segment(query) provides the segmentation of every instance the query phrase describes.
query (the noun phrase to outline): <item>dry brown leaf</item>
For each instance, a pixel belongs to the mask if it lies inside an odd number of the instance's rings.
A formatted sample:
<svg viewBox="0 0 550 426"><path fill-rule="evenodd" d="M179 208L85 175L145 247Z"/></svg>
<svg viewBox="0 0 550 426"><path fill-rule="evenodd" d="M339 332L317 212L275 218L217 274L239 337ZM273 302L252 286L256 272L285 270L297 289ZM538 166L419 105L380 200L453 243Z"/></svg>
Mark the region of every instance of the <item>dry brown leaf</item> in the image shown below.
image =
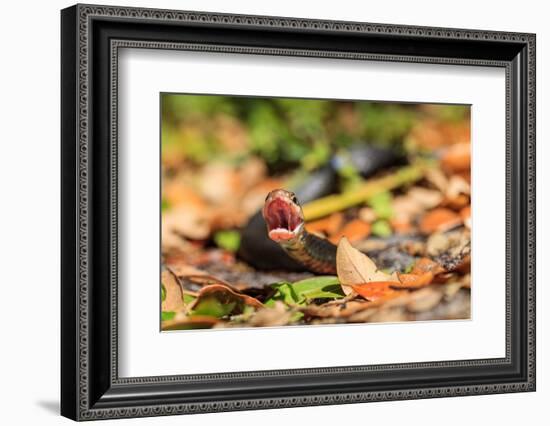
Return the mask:
<svg viewBox="0 0 550 426"><path fill-rule="evenodd" d="M443 290L444 296L446 300L449 300L453 298L460 290L460 289L465 287L465 286L462 282L458 281L459 282L454 282L444 285Z"/></svg>
<svg viewBox="0 0 550 426"><path fill-rule="evenodd" d="M469 229L471 229L471 206L469 205L460 210L459 214L463 221L465 226Z"/></svg>
<svg viewBox="0 0 550 426"><path fill-rule="evenodd" d="M400 295L400 292L391 288L399 283L391 282L368 282L368 283L352 285L353 290L368 301L385 301L396 297Z"/></svg>
<svg viewBox="0 0 550 426"><path fill-rule="evenodd" d="M463 194L460 194L453 198L447 198L443 201L442 206L444 206L454 210L459 210L464 207L470 204L470 197Z"/></svg>
<svg viewBox="0 0 550 426"><path fill-rule="evenodd" d="M190 308L193 309L201 303L205 298L213 298L219 301L223 305L228 305L234 302L237 304L236 309L242 310L243 305L248 305L258 309L264 307L264 305L256 299L238 292L223 284L211 284L201 289Z"/></svg>
<svg viewBox="0 0 550 426"><path fill-rule="evenodd" d="M170 234L174 234L195 240L199 240L206 239L210 234L210 220L208 212L203 209L199 209L192 206L181 206L163 213L162 224L162 242L165 247L166 241Z"/></svg>
<svg viewBox="0 0 550 426"><path fill-rule="evenodd" d="M417 186L412 188L407 192L407 196L415 201L424 209L430 209L436 207L442 200L442 195L440 191Z"/></svg>
<svg viewBox="0 0 550 426"><path fill-rule="evenodd" d="M471 147L470 143L458 143L453 145L446 151L441 160L442 168L450 174L464 171L470 169L471 163Z"/></svg>
<svg viewBox="0 0 550 426"><path fill-rule="evenodd" d="M182 262L175 262L169 257L166 262L166 266L170 268L171 271L179 277L191 276L202 275L208 275L206 271L201 270L195 267Z"/></svg>
<svg viewBox="0 0 550 426"><path fill-rule="evenodd" d="M199 210L207 208L207 205L205 201L187 181L183 178L176 179L163 182L162 193L163 198L170 206L175 207L182 205Z"/></svg>
<svg viewBox="0 0 550 426"><path fill-rule="evenodd" d="M468 254L463 257L461 261L457 263L455 267L450 269L454 272L458 272L464 274L466 274L470 272L471 268L471 255Z"/></svg>
<svg viewBox="0 0 550 426"><path fill-rule="evenodd" d="M410 133L410 138L414 145L415 146L432 150L439 148L447 143L445 136L441 131L441 126L435 119L426 119L415 124Z"/></svg>
<svg viewBox="0 0 550 426"><path fill-rule="evenodd" d="M170 311L177 312L182 310L186 307L183 298L182 289L173 274L168 271L163 271L161 275L161 282L164 287L165 291L165 299L162 303L162 311Z"/></svg>
<svg viewBox="0 0 550 426"><path fill-rule="evenodd" d="M438 263L428 258L425 257L418 260L414 265L412 271L411 269L411 274L421 275L427 272L431 272L434 276L445 271Z"/></svg>
<svg viewBox="0 0 550 426"><path fill-rule="evenodd" d="M236 287L224 280L209 274L205 273L198 274L191 274L180 276L194 284L205 286L217 285L221 285L226 287L230 289L234 292L239 293L239 291Z"/></svg>
<svg viewBox="0 0 550 426"><path fill-rule="evenodd" d="M454 175L449 178L448 185L445 191L445 199L442 203L443 206L450 207L451 209L458 210L466 206L470 203L470 198L471 188L469 183L462 177L458 175Z"/></svg>
<svg viewBox="0 0 550 426"><path fill-rule="evenodd" d="M470 139L470 128L469 121L465 121L454 123L442 121L432 116L416 123L410 132L409 139L413 146L421 147L429 150L433 150L453 144L468 142ZM429 108L429 105L424 105L424 108Z"/></svg>
<svg viewBox="0 0 550 426"><path fill-rule="evenodd" d="M434 276L432 272L428 271L421 274L398 274L399 279L401 283L396 283L392 284L392 287L395 288L414 289L427 286L433 281Z"/></svg>
<svg viewBox="0 0 550 426"><path fill-rule="evenodd" d="M242 194L243 188L237 172L234 168L227 164L219 162L212 162L204 166L202 170L199 182L199 186L202 196L212 204L221 204L230 199L234 200L236 194Z"/></svg>
<svg viewBox="0 0 550 426"><path fill-rule="evenodd" d="M392 202L392 210L394 214L390 222L394 230L398 233L408 233L412 231L412 223L416 218L427 210L431 209L439 205L443 199L443 197L440 191L421 187L413 187L404 195L395 197Z"/></svg>
<svg viewBox="0 0 550 426"><path fill-rule="evenodd" d="M327 235L331 235L337 232L340 228L343 222L343 214L339 211L324 218L313 221L307 223L307 227L308 231L316 233L322 233Z"/></svg>
<svg viewBox="0 0 550 426"><path fill-rule="evenodd" d="M381 309L369 318L369 322L374 323L396 323L400 322L407 321L407 317L402 309Z"/></svg>
<svg viewBox="0 0 550 426"><path fill-rule="evenodd" d="M412 292L410 301L407 305L407 309L412 312L418 313L427 311L433 308L440 302L443 297L443 292L438 291L431 287L426 288L422 289L415 292Z"/></svg>
<svg viewBox="0 0 550 426"><path fill-rule="evenodd" d="M363 310L378 306L381 302L371 302L358 299L358 300L347 301L343 303L336 301L329 302L319 306L311 304L302 309L305 314L312 317L325 318L345 318Z"/></svg>
<svg viewBox="0 0 550 426"><path fill-rule="evenodd" d="M469 170L464 170L466 171L458 172L456 175L461 177L463 179L469 184L471 184L471 171Z"/></svg>
<svg viewBox="0 0 550 426"><path fill-rule="evenodd" d="M429 182L436 188L444 194L448 185L448 180L442 170L438 168L431 168L425 171L425 176L428 182Z"/></svg>
<svg viewBox="0 0 550 426"><path fill-rule="evenodd" d="M461 194L468 195L468 197L471 193L471 187L469 183L462 177L458 175L454 175L449 178L448 186L445 193L446 197L451 198L456 197Z"/></svg>
<svg viewBox="0 0 550 426"><path fill-rule="evenodd" d="M329 240L335 244L339 242L342 237L346 237L349 241L354 242L359 241L365 238L370 234L371 226L370 224L359 219L355 219L347 223L340 231L335 233L330 236Z"/></svg>
<svg viewBox="0 0 550 426"><path fill-rule="evenodd" d="M343 290L346 295L352 292L351 286L373 282L399 282L396 273L390 275L379 270L374 262L368 256L351 246L347 238L343 237L338 244L337 250L336 261L337 274Z"/></svg>
<svg viewBox="0 0 550 426"><path fill-rule="evenodd" d="M390 224L395 233L400 234L407 234L412 233L413 229L411 221L408 217L402 216L398 216L391 219L390 220Z"/></svg>
<svg viewBox="0 0 550 426"><path fill-rule="evenodd" d="M161 326L163 331L175 330L196 329L201 329L210 328L220 321L217 318L209 316L201 316L197 315L193 316L189 316L178 314L175 318L171 320L163 321Z"/></svg>
<svg viewBox="0 0 550 426"><path fill-rule="evenodd" d="M469 256L471 252L471 240L469 231L465 229L444 233L433 233L428 239L426 246L426 251L428 255L432 257L447 271L454 271L462 265L465 269L464 272L468 272L469 262Z"/></svg>
<svg viewBox="0 0 550 426"><path fill-rule="evenodd" d="M292 313L286 309L286 307L281 301L276 301L272 308L265 307L257 311L249 320L248 324L253 327L267 327L280 326L287 325L291 319Z"/></svg>
<svg viewBox="0 0 550 426"><path fill-rule="evenodd" d="M371 309L364 309L357 312L351 315L347 318L347 322L350 323L361 323L370 322L370 320L378 311L378 309L373 308Z"/></svg>
<svg viewBox="0 0 550 426"><path fill-rule="evenodd" d="M420 231L425 234L431 234L435 232L443 232L453 228L462 223L460 216L452 210L444 208L437 208L425 214L420 223Z"/></svg>
<svg viewBox="0 0 550 426"><path fill-rule="evenodd" d="M332 304L326 303L322 305L309 304L301 310L307 315L312 317L327 318L335 318L339 317L342 310L343 304Z"/></svg>

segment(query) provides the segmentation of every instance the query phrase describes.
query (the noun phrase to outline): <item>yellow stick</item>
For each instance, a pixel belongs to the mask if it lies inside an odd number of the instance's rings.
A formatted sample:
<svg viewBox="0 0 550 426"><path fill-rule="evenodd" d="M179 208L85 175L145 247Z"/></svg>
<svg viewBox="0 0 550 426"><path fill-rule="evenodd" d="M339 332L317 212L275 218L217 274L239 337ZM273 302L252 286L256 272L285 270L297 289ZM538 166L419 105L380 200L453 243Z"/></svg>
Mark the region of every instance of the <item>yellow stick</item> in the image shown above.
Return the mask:
<svg viewBox="0 0 550 426"><path fill-rule="evenodd" d="M342 194L336 194L324 197L305 204L303 210L306 221L315 220L335 212L340 211L364 203L370 198L379 193L392 190L409 183L414 183L423 177L427 168L426 164L419 163L404 167L389 175L366 182L356 189Z"/></svg>

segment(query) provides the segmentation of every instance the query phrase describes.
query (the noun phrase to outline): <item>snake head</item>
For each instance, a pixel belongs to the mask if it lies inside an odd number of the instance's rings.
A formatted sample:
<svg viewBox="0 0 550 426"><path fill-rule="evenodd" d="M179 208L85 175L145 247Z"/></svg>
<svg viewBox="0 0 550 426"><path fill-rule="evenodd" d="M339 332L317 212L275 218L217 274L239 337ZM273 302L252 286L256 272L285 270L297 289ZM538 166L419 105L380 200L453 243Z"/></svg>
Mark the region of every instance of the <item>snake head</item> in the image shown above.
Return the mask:
<svg viewBox="0 0 550 426"><path fill-rule="evenodd" d="M303 229L304 223L304 218L302 210L294 193L281 189L272 190L267 196L262 211L263 217L266 223L269 238L278 243L289 243L298 238Z"/></svg>

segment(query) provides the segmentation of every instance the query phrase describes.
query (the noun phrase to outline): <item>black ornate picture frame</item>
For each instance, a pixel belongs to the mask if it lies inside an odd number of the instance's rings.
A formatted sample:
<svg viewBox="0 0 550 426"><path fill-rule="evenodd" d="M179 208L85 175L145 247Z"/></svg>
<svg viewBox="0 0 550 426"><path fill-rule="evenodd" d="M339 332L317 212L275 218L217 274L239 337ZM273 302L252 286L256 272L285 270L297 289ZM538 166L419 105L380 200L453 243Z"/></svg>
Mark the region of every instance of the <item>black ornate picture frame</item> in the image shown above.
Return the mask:
<svg viewBox="0 0 550 426"><path fill-rule="evenodd" d="M61 295L62 341L61 414L75 420L84 420L257 409L529 391L535 391L535 34L344 22L86 5L76 5L61 12L62 84L62 282ZM421 363L375 365L174 376L120 378L118 374L117 277L117 123L118 51L121 47L188 50L379 61L416 62L433 64L476 65L504 68L506 75L506 261L506 356L502 358Z"/></svg>

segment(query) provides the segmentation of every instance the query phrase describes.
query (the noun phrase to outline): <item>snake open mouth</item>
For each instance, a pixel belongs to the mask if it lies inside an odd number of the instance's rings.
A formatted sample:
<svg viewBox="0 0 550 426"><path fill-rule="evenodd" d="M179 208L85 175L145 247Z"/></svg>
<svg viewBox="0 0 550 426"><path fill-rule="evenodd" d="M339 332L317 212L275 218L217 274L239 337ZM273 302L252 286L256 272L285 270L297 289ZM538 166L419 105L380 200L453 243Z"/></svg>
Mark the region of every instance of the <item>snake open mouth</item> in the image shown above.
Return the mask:
<svg viewBox="0 0 550 426"><path fill-rule="evenodd" d="M301 210L285 193L276 193L269 197L264 206L263 213L264 219L267 225L268 234L271 239L277 242L291 240L296 237L303 225L303 220Z"/></svg>

